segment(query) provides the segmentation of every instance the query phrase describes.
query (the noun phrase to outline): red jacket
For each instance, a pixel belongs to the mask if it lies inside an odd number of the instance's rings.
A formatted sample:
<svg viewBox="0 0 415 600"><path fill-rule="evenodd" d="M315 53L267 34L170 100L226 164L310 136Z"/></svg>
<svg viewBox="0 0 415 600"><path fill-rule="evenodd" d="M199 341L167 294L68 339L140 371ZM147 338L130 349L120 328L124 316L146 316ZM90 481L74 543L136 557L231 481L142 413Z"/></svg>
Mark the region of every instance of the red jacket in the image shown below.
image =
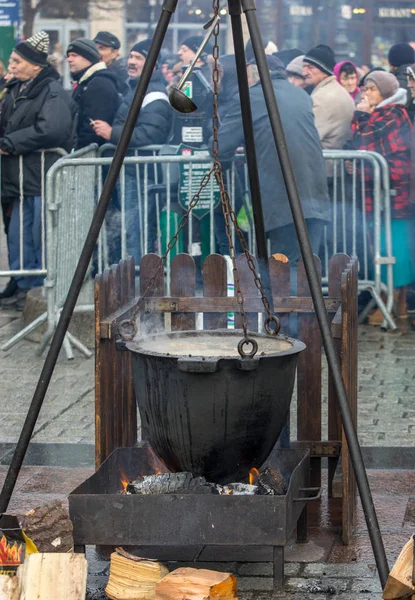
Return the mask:
<svg viewBox="0 0 415 600"><path fill-rule="evenodd" d="M410 194L411 154L410 146L411 140L411 124L406 109L401 104L391 104L376 109L371 115L357 111L352 123L353 139L354 144L357 149L378 152L389 162L391 189L395 191L396 195L391 197L391 209L393 218L408 218L411 212L409 199ZM370 213L373 209L373 186L371 169L366 169L365 173L366 187L366 210Z"/></svg>

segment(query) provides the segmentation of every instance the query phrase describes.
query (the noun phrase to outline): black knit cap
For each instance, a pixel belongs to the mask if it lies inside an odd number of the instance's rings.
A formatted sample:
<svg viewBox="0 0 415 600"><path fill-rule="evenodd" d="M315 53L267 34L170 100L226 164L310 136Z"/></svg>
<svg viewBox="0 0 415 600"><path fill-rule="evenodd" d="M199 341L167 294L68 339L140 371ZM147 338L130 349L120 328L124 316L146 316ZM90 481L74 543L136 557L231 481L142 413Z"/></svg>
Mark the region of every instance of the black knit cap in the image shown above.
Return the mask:
<svg viewBox="0 0 415 600"><path fill-rule="evenodd" d="M278 70L279 69L285 70L285 68L284 64L281 60L281 59L274 55L266 55L266 59L268 64L269 70L273 72ZM254 56L247 64L250 65L257 65L256 60Z"/></svg>
<svg viewBox="0 0 415 600"><path fill-rule="evenodd" d="M106 47L110 47L116 50L120 49L121 44L119 39L113 34L107 31L98 32L93 41L97 44L99 44Z"/></svg>
<svg viewBox="0 0 415 600"><path fill-rule="evenodd" d="M132 47L131 52L136 52L141 54L142 56L147 57L150 47L152 41L153 40L149 38L139 41Z"/></svg>
<svg viewBox="0 0 415 600"><path fill-rule="evenodd" d="M397 67L408 64L412 65L415 61L415 51L410 44L406 43L399 43L393 46L392 46L389 52L388 57L389 64L394 67Z"/></svg>
<svg viewBox="0 0 415 600"><path fill-rule="evenodd" d="M203 40L203 36L194 35L196 36L190 36L185 39L180 44L186 46L195 53L197 52ZM205 58L213 52L213 47L211 43L208 43L205 48L201 56Z"/></svg>
<svg viewBox="0 0 415 600"><path fill-rule="evenodd" d="M329 46L323 44L315 47L308 52L304 57L303 62L312 64L322 71L328 75L334 75L334 67L336 63L335 55L333 51Z"/></svg>
<svg viewBox="0 0 415 600"><path fill-rule="evenodd" d="M94 41L86 38L79 38L70 43L66 52L67 56L71 52L75 53L83 57L89 61L93 64L99 63L101 59L99 54L98 49Z"/></svg>
<svg viewBox="0 0 415 600"><path fill-rule="evenodd" d="M48 63L49 37L47 33L42 31L37 33L26 40L17 44L14 49L17 54L32 64L43 67L47 67Z"/></svg>

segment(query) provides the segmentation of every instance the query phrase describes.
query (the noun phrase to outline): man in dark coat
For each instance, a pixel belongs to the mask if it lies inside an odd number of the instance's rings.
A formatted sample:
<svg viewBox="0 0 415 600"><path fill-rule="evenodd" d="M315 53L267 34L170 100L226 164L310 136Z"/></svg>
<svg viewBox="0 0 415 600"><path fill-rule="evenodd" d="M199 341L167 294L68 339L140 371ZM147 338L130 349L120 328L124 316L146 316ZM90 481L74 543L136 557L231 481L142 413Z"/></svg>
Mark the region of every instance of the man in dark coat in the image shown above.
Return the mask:
<svg viewBox="0 0 415 600"><path fill-rule="evenodd" d="M130 145L131 148L139 148L149 145L161 145L168 142L171 129L172 109L168 100L165 84L160 71L156 69L153 75L146 93L139 116L136 122ZM94 121L94 132L112 144L117 144L120 138L124 123L149 51L151 40L147 39L141 41L134 45L130 52L127 65L129 90L123 99L112 125L102 120ZM131 165L125 169L125 199L127 252L134 257L137 265L141 258L140 231L138 205L138 184L135 165ZM155 210L150 197L149 202L148 222L151 231L156 229ZM147 170L149 183L154 180L152 167ZM138 152L137 155L148 155L148 152ZM145 177L141 177L142 183Z"/></svg>
<svg viewBox="0 0 415 600"><path fill-rule="evenodd" d="M93 40L97 46L101 59L106 65L108 70L116 75L118 86L120 93L124 93L128 90L127 85L128 74L126 64L126 60L120 57L120 50L121 44L119 39L113 34L107 31L100 31Z"/></svg>
<svg viewBox="0 0 415 600"><path fill-rule="evenodd" d="M324 162L318 133L315 126L311 99L304 91L291 85L287 80L283 65L277 57L268 57L272 80L285 132L288 148L293 164L294 172L313 250L318 253L325 222L329 219L327 182ZM279 161L270 127L268 115L256 64L249 64L247 68L250 87L254 130L264 217L266 231L271 242L271 252L285 254L292 264L296 264L301 255ZM237 148L244 145L244 139L239 98L236 96L233 110L228 110L219 129L219 137L220 159L227 159L233 156Z"/></svg>
<svg viewBox="0 0 415 600"><path fill-rule="evenodd" d="M101 62L99 53L96 44L91 40L80 38L71 43L67 49L68 64L73 79L76 83L72 96L78 107L76 134L77 132L76 149L81 148L93 143L100 145L104 144L106 140L94 132L93 125L94 120L102 120L112 124L120 102L116 75L108 70L104 62Z"/></svg>
<svg viewBox="0 0 415 600"><path fill-rule="evenodd" d="M41 238L42 208L41 189L42 185L41 150L52 148L61 147L69 151L72 146L72 120L71 101L59 82L59 74L47 62L49 38L46 32L40 32L15 47L10 59L13 69L14 77L7 85L8 90L2 108L0 124L1 184L3 197L9 198L12 203L12 210L8 238L10 270L27 269L42 269L42 242ZM22 307L27 290L42 284L43 277L16 277L17 291L12 297L2 300L3 305L17 304ZM60 156L55 153L45 153L45 172ZM23 164L23 195L20 190L20 164ZM23 248L20 248L20 235L23 229ZM20 261L21 250L23 255L23 265Z"/></svg>
<svg viewBox="0 0 415 600"><path fill-rule="evenodd" d="M412 66L415 61L415 51L409 43L398 43L391 47L388 54L388 59L390 66L390 70L395 76L398 81L400 88L408 90L407 68ZM412 122L414 121L415 115L415 106L412 101L411 94L408 93L407 101L405 106Z"/></svg>

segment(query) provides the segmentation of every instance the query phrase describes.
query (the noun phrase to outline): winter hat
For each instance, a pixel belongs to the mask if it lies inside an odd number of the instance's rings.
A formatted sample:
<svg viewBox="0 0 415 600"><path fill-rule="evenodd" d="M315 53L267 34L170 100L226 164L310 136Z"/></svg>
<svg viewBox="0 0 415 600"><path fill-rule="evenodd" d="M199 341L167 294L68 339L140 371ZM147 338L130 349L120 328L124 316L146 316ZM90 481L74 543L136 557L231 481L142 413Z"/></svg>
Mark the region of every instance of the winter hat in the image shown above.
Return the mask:
<svg viewBox="0 0 415 600"><path fill-rule="evenodd" d="M268 64L269 70L272 72L276 71L279 69L281 69L285 71L285 67L282 61L277 57L273 55L266 55L266 57ZM257 65L256 60L257 59L253 58L246 64L253 65Z"/></svg>
<svg viewBox="0 0 415 600"><path fill-rule="evenodd" d="M406 43L399 43L393 46L392 46L389 52L388 57L389 64L394 67L398 67L402 65L415 63L415 51L410 44Z"/></svg>
<svg viewBox="0 0 415 600"><path fill-rule="evenodd" d="M385 72L385 69L384 69L380 67L375 67L368 72L362 76L358 83L359 88L360 87L363 87L365 84L368 77L374 72L378 71Z"/></svg>
<svg viewBox="0 0 415 600"><path fill-rule="evenodd" d="M288 76L292 74L303 79L305 79L303 73L303 61L304 55L302 55L295 58L288 64L286 68Z"/></svg>
<svg viewBox="0 0 415 600"><path fill-rule="evenodd" d="M99 44L106 47L110 47L117 50L121 47L120 40L116 36L111 33L107 31L98 32L93 41L97 44Z"/></svg>
<svg viewBox="0 0 415 600"><path fill-rule="evenodd" d="M329 46L322 44L315 47L308 52L304 57L303 62L311 63L323 72L329 75L333 75L334 66L336 65L335 55L333 51Z"/></svg>
<svg viewBox="0 0 415 600"><path fill-rule="evenodd" d="M86 38L79 38L70 43L66 52L67 56L71 52L75 53L83 57L87 60L94 64L98 63L101 59L95 42Z"/></svg>
<svg viewBox="0 0 415 600"><path fill-rule="evenodd" d="M197 35L193 36L190 36L182 41L181 45L187 46L189 49L196 53L198 50L203 40L203 37ZM207 56L212 54L213 50L213 47L211 43L208 43L201 56L205 60Z"/></svg>
<svg viewBox="0 0 415 600"><path fill-rule="evenodd" d="M131 52L135 52L139 53L146 58L148 54L152 40L149 38L142 40L138 42L132 47Z"/></svg>
<svg viewBox="0 0 415 600"><path fill-rule="evenodd" d="M263 40L263 44L264 50L267 55L271 55L278 51L278 48L275 43L270 40ZM247 63L254 57L254 52L251 39L249 39L246 45L245 52Z"/></svg>
<svg viewBox="0 0 415 600"><path fill-rule="evenodd" d="M285 66L285 67L296 58L299 56L304 56L304 51L302 51L296 48L292 49L288 49L279 51L273 54L276 56L282 61Z"/></svg>
<svg viewBox="0 0 415 600"><path fill-rule="evenodd" d="M391 97L398 91L399 87L399 83L394 74L383 71L376 71L369 74L366 79L366 86L369 81L374 83L378 89L384 100Z"/></svg>
<svg viewBox="0 0 415 600"><path fill-rule="evenodd" d="M47 60L49 47L49 35L44 31L41 32L37 33L26 40L17 44L14 49L15 52L24 59L31 63L45 68L48 64Z"/></svg>

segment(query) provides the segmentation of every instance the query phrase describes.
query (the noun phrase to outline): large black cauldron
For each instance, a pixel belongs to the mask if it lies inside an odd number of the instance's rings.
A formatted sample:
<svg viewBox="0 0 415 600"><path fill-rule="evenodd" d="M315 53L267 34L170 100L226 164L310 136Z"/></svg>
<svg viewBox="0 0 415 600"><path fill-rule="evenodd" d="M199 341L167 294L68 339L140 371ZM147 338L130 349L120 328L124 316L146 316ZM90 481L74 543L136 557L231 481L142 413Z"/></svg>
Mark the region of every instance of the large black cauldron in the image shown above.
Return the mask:
<svg viewBox="0 0 415 600"><path fill-rule="evenodd" d="M195 331L158 334L130 342L126 346L132 353L134 386L144 434L156 453L171 471L188 471L219 483L240 481L246 478L251 468L261 466L269 456L280 434L288 415L293 389L298 356L305 346L302 342L283 336L268 336L255 333L249 335L258 341L259 352L253 359L240 357L236 349L243 332L228 330L216 331Z"/></svg>

